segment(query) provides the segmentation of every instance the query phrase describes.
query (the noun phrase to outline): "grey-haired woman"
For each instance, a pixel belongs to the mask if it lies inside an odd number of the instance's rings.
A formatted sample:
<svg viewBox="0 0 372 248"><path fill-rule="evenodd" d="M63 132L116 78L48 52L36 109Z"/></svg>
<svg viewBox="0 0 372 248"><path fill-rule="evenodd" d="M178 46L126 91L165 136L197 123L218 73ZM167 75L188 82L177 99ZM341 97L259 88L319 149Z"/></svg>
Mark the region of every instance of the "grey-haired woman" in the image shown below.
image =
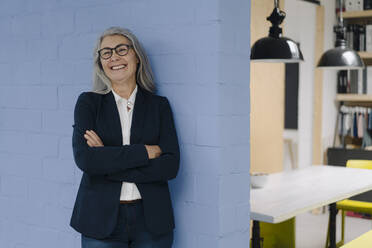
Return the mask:
<svg viewBox="0 0 372 248"><path fill-rule="evenodd" d="M92 92L83 92L79 97L74 110L73 149L75 162L83 173L71 220L71 226L82 234L82 248L150 248L170 248L173 242L174 216L167 181L176 177L179 167L179 147L172 112L167 98L155 95L152 72L145 52L138 40L129 30L117 27L107 29L99 38L94 55L94 80Z"/></svg>

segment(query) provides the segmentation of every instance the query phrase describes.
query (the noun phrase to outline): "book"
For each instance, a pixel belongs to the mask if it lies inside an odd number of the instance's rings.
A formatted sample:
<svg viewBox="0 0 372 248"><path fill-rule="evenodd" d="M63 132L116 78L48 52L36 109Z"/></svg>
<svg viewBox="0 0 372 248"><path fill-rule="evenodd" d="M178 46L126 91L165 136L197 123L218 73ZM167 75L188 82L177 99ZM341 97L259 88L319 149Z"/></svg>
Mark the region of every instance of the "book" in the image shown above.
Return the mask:
<svg viewBox="0 0 372 248"><path fill-rule="evenodd" d="M367 83L366 92L368 94L372 94L372 67L366 67L367 75L366 79Z"/></svg>
<svg viewBox="0 0 372 248"><path fill-rule="evenodd" d="M358 70L350 70L349 73L350 89L351 90L347 93L358 94L358 88L359 84L358 79L358 74L359 74Z"/></svg>
<svg viewBox="0 0 372 248"><path fill-rule="evenodd" d="M366 35L365 26L361 25L353 24L349 24L351 25L347 25L346 32L346 37L347 47L357 51L365 51L366 49L366 38L365 40Z"/></svg>
<svg viewBox="0 0 372 248"><path fill-rule="evenodd" d="M358 25L359 33L358 31L359 39L359 47L358 51L364 51L366 50L365 43L365 26L361 25Z"/></svg>
<svg viewBox="0 0 372 248"><path fill-rule="evenodd" d="M367 93L367 80L368 82L367 75L367 71L366 66L363 70L362 68L362 75L363 81L362 85L363 83L363 88L362 93L365 94Z"/></svg>
<svg viewBox="0 0 372 248"><path fill-rule="evenodd" d="M366 93L364 91L363 83L364 79L363 71L365 70L361 69L358 69L357 72L358 72L357 79L357 92L358 94L362 94Z"/></svg>
<svg viewBox="0 0 372 248"><path fill-rule="evenodd" d="M347 93L347 85L348 81L347 76L347 72L346 70L342 70L338 72L337 79L337 93L342 94Z"/></svg>
<svg viewBox="0 0 372 248"><path fill-rule="evenodd" d="M354 49L354 25L348 25L346 29L346 37L347 47L352 48L350 49Z"/></svg>
<svg viewBox="0 0 372 248"><path fill-rule="evenodd" d="M371 52L372 52L372 25L366 25L365 32L366 47L366 51Z"/></svg>

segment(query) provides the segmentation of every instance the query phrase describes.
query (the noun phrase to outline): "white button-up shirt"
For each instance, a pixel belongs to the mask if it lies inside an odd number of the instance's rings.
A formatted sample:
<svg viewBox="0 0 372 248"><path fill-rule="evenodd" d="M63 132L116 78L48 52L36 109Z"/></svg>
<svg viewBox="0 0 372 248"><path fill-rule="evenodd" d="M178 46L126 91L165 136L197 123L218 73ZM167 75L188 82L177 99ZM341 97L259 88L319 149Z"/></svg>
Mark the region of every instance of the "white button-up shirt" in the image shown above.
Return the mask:
<svg viewBox="0 0 372 248"><path fill-rule="evenodd" d="M112 90L117 105L120 118L122 133L123 141L123 145L130 145L130 134L134 105L136 97L137 89L137 84L134 90L128 100L120 96ZM121 190L120 200L126 200L124 201L132 200L141 199L140 193L137 187L134 183L123 182Z"/></svg>

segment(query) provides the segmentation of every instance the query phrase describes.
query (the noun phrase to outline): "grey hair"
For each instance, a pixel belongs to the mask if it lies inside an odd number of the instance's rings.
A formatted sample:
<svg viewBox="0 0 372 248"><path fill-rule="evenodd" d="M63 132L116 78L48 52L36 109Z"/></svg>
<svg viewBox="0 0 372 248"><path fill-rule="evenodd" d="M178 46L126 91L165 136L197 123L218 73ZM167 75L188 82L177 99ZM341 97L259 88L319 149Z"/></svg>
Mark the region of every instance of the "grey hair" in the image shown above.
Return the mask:
<svg viewBox="0 0 372 248"><path fill-rule="evenodd" d="M129 30L124 28L118 27L110 27L101 34L98 39L95 47L93 56L94 56L93 84L93 92L105 94L111 91L112 89L111 81L109 79L105 74L99 57L98 50L100 49L101 43L106 36L121 35L129 39L133 46L135 52L139 60L136 75L136 80L140 87L150 92L154 92L156 88L154 83L152 70L147 56L142 46L134 34Z"/></svg>

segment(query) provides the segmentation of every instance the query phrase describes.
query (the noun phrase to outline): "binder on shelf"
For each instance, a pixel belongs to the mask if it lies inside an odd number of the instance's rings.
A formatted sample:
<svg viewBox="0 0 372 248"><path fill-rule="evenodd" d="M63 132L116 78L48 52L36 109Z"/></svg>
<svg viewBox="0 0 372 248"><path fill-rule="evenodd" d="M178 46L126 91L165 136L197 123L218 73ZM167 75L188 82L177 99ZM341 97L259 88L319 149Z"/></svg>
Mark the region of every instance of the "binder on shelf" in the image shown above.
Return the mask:
<svg viewBox="0 0 372 248"><path fill-rule="evenodd" d="M357 78L357 92L358 94L362 94L366 93L364 91L363 80L364 82L363 72L364 70L362 69L357 70L358 73Z"/></svg>
<svg viewBox="0 0 372 248"><path fill-rule="evenodd" d="M347 45L348 47L357 51L365 51L366 47L365 43L366 43L365 39L366 33L365 28L363 25L351 24L349 25L347 25L346 33L346 37Z"/></svg>
<svg viewBox="0 0 372 248"><path fill-rule="evenodd" d="M355 9L353 10L358 11L363 11L364 7L364 5L363 0L355 0Z"/></svg>
<svg viewBox="0 0 372 248"><path fill-rule="evenodd" d="M350 70L349 73L350 89L349 93L356 94L358 94L358 72L359 74L358 70Z"/></svg>
<svg viewBox="0 0 372 248"><path fill-rule="evenodd" d="M363 89L362 93L365 94L367 94L367 83L368 79L367 78L367 70L366 68L368 67L366 67L362 70L363 84Z"/></svg>
<svg viewBox="0 0 372 248"><path fill-rule="evenodd" d="M348 75L348 79L349 87L346 87L346 91L343 93L358 94L365 94L367 93L368 81L367 70L365 69L360 69L358 70L351 70L346 72L350 75Z"/></svg>
<svg viewBox="0 0 372 248"><path fill-rule="evenodd" d="M342 70L338 72L337 79L338 79L337 84L337 93L342 94L348 93L347 92L347 87L348 81L347 76L347 72L346 70Z"/></svg>
<svg viewBox="0 0 372 248"><path fill-rule="evenodd" d="M372 96L372 67L366 67L367 73L367 89L366 93L369 94L371 94Z"/></svg>
<svg viewBox="0 0 372 248"><path fill-rule="evenodd" d="M353 49L357 51L360 51L360 34L359 30L360 32L359 26L361 25L353 25L353 40L354 38L353 45Z"/></svg>
<svg viewBox="0 0 372 248"><path fill-rule="evenodd" d="M366 67L367 74L366 79L366 94L372 94L372 67Z"/></svg>
<svg viewBox="0 0 372 248"><path fill-rule="evenodd" d="M358 51L364 51L366 50L365 43L365 26L360 25L358 26L359 28L358 27L359 32L358 30L359 40L359 47Z"/></svg>
<svg viewBox="0 0 372 248"><path fill-rule="evenodd" d="M372 9L372 0L364 0L363 6L364 4L364 10L368 10Z"/></svg>
<svg viewBox="0 0 372 248"><path fill-rule="evenodd" d="M345 3L345 8L346 12L353 11L355 10L356 6L356 0L346 0Z"/></svg>
<svg viewBox="0 0 372 248"><path fill-rule="evenodd" d="M354 25L348 25L346 29L346 36L347 46L352 49L354 49Z"/></svg>
<svg viewBox="0 0 372 248"><path fill-rule="evenodd" d="M366 25L366 51L368 52L372 52L372 25Z"/></svg>

